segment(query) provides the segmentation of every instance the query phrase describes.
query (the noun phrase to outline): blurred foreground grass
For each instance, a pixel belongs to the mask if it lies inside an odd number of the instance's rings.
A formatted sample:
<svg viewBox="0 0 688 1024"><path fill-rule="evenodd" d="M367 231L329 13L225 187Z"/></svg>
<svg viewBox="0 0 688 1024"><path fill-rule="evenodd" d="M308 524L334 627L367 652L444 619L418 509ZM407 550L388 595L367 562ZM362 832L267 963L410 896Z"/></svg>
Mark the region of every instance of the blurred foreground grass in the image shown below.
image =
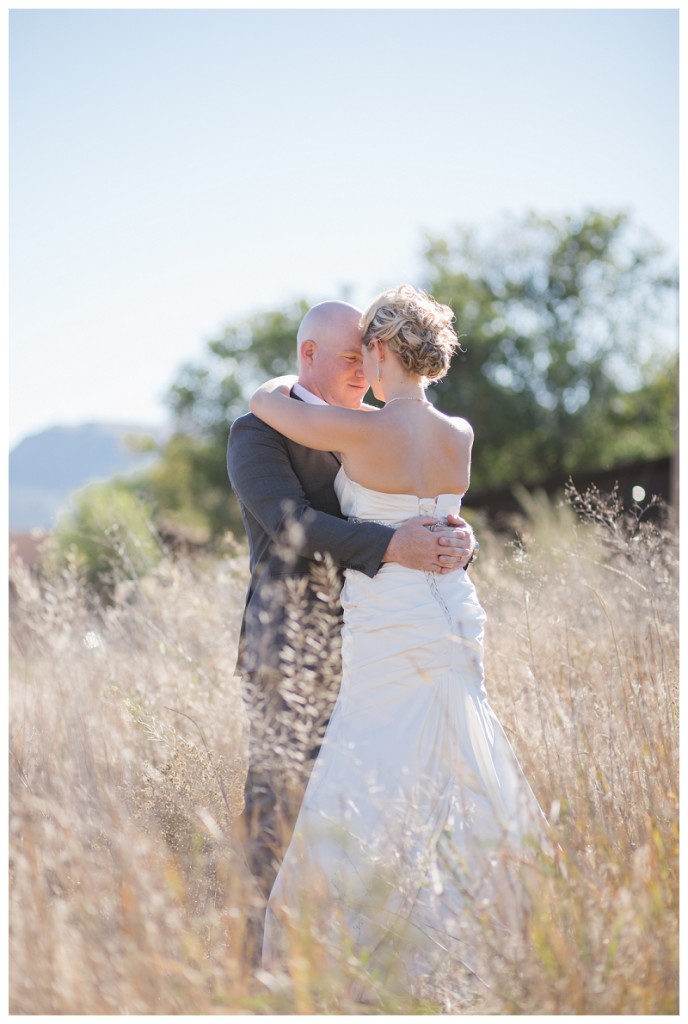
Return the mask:
<svg viewBox="0 0 688 1024"><path fill-rule="evenodd" d="M23 1014L426 1013L676 1014L678 1010L678 693L677 556L672 535L652 527L627 528L616 508L591 499L582 524L571 509L529 499L520 544L508 544L480 529L482 556L472 572L488 617L486 664L488 695L559 838L561 870L543 876L527 930L518 943L494 947L489 978L457 985L451 976L420 996L407 993L402 973L373 986L364 1005L354 995L361 966L349 950L325 950L315 930L295 930L292 956L283 976L255 975L245 953L247 916L257 893L232 842L232 824L243 800L246 724L233 662L247 576L246 556L163 559L146 577L119 586L109 607L102 607L69 569L38 582L16 563L12 568L10 734L10 1012Z"/></svg>

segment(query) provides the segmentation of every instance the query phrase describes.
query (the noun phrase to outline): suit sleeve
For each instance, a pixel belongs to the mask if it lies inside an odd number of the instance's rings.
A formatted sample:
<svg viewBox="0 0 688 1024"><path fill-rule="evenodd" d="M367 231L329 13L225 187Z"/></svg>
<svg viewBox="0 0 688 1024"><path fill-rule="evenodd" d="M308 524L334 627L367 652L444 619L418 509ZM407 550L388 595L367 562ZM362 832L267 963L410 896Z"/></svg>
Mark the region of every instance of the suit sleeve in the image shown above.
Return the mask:
<svg viewBox="0 0 688 1024"><path fill-rule="evenodd" d="M335 562L343 567L356 569L372 577L379 569L385 552L394 532L393 528L374 523L354 523L312 508L291 463L284 438L255 417L243 417L232 425L228 444L227 465L231 485L240 502L260 524L263 530L276 542L283 534L289 522L300 523L298 555L311 558L317 553L329 553Z"/></svg>

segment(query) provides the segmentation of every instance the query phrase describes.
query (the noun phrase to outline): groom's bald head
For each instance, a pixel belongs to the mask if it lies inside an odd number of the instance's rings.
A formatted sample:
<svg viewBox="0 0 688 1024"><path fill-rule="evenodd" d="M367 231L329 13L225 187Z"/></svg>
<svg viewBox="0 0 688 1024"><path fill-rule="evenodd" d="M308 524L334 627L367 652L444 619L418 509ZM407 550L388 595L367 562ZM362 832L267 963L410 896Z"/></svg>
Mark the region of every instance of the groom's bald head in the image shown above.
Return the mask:
<svg viewBox="0 0 688 1024"><path fill-rule="evenodd" d="M362 311L351 304L340 300L329 300L313 306L305 315L299 327L297 334L299 380L309 390L331 404L354 408L360 404L367 388L367 383L363 375L361 365L361 344L360 323Z"/></svg>
<svg viewBox="0 0 688 1024"><path fill-rule="evenodd" d="M338 342L342 336L358 330L362 311L349 303L339 300L330 300L319 303L308 310L300 324L297 334L297 341L299 348L299 355L302 342L310 339L315 341L319 344L329 345Z"/></svg>

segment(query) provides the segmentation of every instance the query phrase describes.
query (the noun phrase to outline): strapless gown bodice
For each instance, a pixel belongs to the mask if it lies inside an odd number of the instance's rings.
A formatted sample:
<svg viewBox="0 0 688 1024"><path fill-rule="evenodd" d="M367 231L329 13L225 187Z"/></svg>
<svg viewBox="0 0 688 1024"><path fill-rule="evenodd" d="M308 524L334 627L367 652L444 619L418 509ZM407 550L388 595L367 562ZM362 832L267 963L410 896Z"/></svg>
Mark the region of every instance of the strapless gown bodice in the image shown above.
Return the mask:
<svg viewBox="0 0 688 1024"><path fill-rule="evenodd" d="M363 521L374 521L396 526L405 520L419 515L443 518L450 514L459 515L463 495L446 493L440 494L434 497L420 497L410 494L381 492L367 487L352 480L341 467L335 479L334 485L341 510L348 518Z"/></svg>

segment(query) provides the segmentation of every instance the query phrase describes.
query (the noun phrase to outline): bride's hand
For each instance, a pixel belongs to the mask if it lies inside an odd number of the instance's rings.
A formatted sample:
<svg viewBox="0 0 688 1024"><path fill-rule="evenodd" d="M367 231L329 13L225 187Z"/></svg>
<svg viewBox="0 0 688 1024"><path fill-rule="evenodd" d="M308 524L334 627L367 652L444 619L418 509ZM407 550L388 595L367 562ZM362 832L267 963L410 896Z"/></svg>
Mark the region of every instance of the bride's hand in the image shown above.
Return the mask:
<svg viewBox="0 0 688 1024"><path fill-rule="evenodd" d="M296 375L284 375L269 380L259 387L250 399L249 406L254 415L260 409L261 403L273 396L277 395L289 397L291 389L298 379Z"/></svg>

